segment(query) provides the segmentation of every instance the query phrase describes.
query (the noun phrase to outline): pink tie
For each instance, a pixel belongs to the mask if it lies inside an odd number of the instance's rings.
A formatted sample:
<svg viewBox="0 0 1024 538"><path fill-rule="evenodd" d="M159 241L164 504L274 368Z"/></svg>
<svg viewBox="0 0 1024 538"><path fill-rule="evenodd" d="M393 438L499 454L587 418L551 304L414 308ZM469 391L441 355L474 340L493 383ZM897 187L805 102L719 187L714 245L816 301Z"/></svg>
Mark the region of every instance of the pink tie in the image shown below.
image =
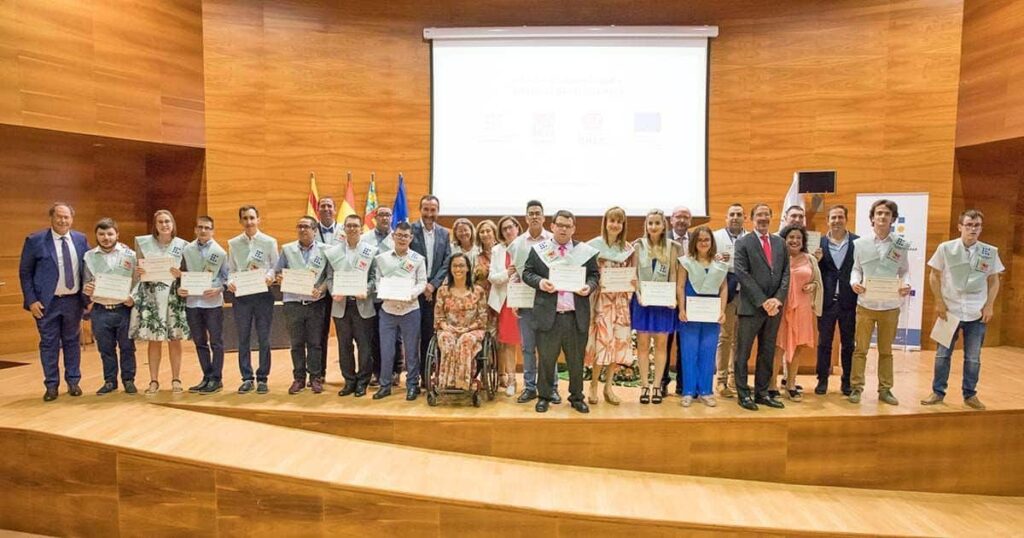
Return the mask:
<svg viewBox="0 0 1024 538"><path fill-rule="evenodd" d="M566 245L559 245L559 254L564 257L566 250Z"/></svg>
<svg viewBox="0 0 1024 538"><path fill-rule="evenodd" d="M767 235L762 235L761 239L763 250L770 268L772 265L772 252L769 240Z"/></svg>

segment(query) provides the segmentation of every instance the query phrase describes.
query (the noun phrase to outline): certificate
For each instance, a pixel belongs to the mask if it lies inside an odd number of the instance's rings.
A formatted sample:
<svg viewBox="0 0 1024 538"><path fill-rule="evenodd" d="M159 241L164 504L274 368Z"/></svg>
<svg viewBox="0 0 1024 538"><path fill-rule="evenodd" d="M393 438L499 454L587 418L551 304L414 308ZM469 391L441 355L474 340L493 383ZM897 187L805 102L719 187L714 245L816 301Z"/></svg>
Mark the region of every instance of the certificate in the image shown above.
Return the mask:
<svg viewBox="0 0 1024 538"><path fill-rule="evenodd" d="M961 320L952 314L947 312L946 321L939 317L936 320L930 335L931 338L944 347L949 348Z"/></svg>
<svg viewBox="0 0 1024 538"><path fill-rule="evenodd" d="M557 291L578 292L585 286L585 268L580 266L554 265L549 267L549 279L555 286Z"/></svg>
<svg viewBox="0 0 1024 538"><path fill-rule="evenodd" d="M368 272L360 271L350 270L352 271L336 271L333 276L332 291L332 295L356 296L365 295L367 292L367 282Z"/></svg>
<svg viewBox="0 0 1024 538"><path fill-rule="evenodd" d="M311 296L316 286L317 274L307 269L292 269L286 268L282 270L283 278L281 284L281 289L282 293L286 293L305 296Z"/></svg>
<svg viewBox="0 0 1024 538"><path fill-rule="evenodd" d="M721 301L720 297L707 297L689 296L685 299L687 321L695 322L718 323L721 313Z"/></svg>
<svg viewBox="0 0 1024 538"><path fill-rule="evenodd" d="M180 288L186 290L189 296L200 296L207 290L212 288L213 273L205 271L187 271L181 273L181 279Z"/></svg>
<svg viewBox="0 0 1024 538"><path fill-rule="evenodd" d="M622 267L620 268L605 268L601 269L601 277L602 293L629 292L635 291L632 281L636 278L636 267Z"/></svg>
<svg viewBox="0 0 1024 538"><path fill-rule="evenodd" d="M236 289L234 295L238 297L267 292L268 290L266 283L266 272L260 268L254 270L242 271L232 274L232 280Z"/></svg>
<svg viewBox="0 0 1024 538"><path fill-rule="evenodd" d="M820 244L822 236L821 232L811 231L807 231L807 251L812 254L818 249L820 248Z"/></svg>
<svg viewBox="0 0 1024 538"><path fill-rule="evenodd" d="M130 295L132 281L131 277L121 275L105 273L97 273L95 277L93 297L122 301L127 299Z"/></svg>
<svg viewBox="0 0 1024 538"><path fill-rule="evenodd" d="M519 282L511 282L508 284L507 303L508 308L533 308L536 290L525 283Z"/></svg>
<svg viewBox="0 0 1024 538"><path fill-rule="evenodd" d="M138 259L138 265L145 270L141 278L141 282L170 282L174 280L174 276L170 273L170 269L175 266L175 258L168 256L152 256Z"/></svg>
<svg viewBox="0 0 1024 538"><path fill-rule="evenodd" d="M660 282L642 281L640 284L640 289L643 300L644 306L653 306L676 307L676 287L674 282Z"/></svg>
<svg viewBox="0 0 1024 538"><path fill-rule="evenodd" d="M383 300L410 301L413 299L412 294L414 281L412 279L396 276L388 276L381 279L377 286L377 297Z"/></svg>
<svg viewBox="0 0 1024 538"><path fill-rule="evenodd" d="M864 283L866 291L864 295L865 300L872 301L888 301L900 299L899 292L900 282L898 278L884 277L866 277Z"/></svg>

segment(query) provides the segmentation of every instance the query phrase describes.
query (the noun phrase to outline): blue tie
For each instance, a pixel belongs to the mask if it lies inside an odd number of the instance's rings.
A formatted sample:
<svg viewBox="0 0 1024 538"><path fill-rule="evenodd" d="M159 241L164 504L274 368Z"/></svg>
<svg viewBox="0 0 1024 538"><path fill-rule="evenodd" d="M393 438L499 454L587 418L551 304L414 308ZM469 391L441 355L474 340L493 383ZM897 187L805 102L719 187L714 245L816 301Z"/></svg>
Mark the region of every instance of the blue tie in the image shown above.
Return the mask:
<svg viewBox="0 0 1024 538"><path fill-rule="evenodd" d="M75 280L74 280L72 260L70 250L66 236L61 236L61 242L62 256L64 271L64 285L69 290L73 290Z"/></svg>

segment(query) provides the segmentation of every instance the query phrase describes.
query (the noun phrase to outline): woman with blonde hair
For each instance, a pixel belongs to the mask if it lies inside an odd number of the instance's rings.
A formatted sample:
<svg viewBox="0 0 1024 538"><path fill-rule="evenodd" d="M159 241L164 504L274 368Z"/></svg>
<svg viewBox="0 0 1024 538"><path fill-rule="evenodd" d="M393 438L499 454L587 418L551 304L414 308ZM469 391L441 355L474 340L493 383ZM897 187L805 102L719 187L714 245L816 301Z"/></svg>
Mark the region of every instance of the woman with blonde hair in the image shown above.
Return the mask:
<svg viewBox="0 0 1024 538"><path fill-rule="evenodd" d="M593 369L588 399L590 404L598 404L597 391L602 367L606 368L603 396L609 404L617 405L621 402L612 390L615 372L618 366L628 366L632 364L630 303L633 292L606 291L603 278L605 269L620 268L634 268L636 264L633 246L626 241L627 227L625 211L619 207L612 207L606 211L602 220L601 235L588 242L598 250L598 265L603 274L599 290L592 300L592 313L584 363ZM636 286L635 276L632 285Z"/></svg>
<svg viewBox="0 0 1024 538"><path fill-rule="evenodd" d="M159 370L162 352L160 343L167 340L172 373L172 390L177 393L183 391L180 379L182 347L180 341L190 339L184 298L177 295L179 270L187 241L176 236L176 223L170 211L162 209L153 214L153 234L135 237L135 249L140 263L135 273L144 280L137 286L134 296L135 306L132 311L130 337L136 340L148 341L148 360L151 380L145 394L156 394L159 390ZM147 259L155 263L170 257L171 270L163 274L148 274Z"/></svg>
<svg viewBox="0 0 1024 538"><path fill-rule="evenodd" d="M521 336L517 314L507 304L507 290L509 282L518 280L513 258L508 249L509 245L521 234L522 228L516 218L506 215L498 221L497 227L500 240L491 250L490 267L488 278L491 284L488 299L489 307L497 313L496 328L498 347L499 386L505 387L506 396L514 396L516 392L516 370L517 358L521 345Z"/></svg>
<svg viewBox="0 0 1024 538"><path fill-rule="evenodd" d="M666 365L668 335L676 331L676 305L668 306L647 305L643 293L643 282L675 283L677 270L676 258L679 254L679 244L667 238L667 222L663 210L653 209L646 214L643 237L633 243L637 259L638 278L640 286L630 304L632 328L637 331L637 354L642 386L640 404L661 404L665 395L659 385L651 390L649 373L650 345L654 341L655 380L661 381Z"/></svg>
<svg viewBox="0 0 1024 538"><path fill-rule="evenodd" d="M451 248L451 255L462 254L466 255L471 265L475 266L480 249L477 243L475 227L469 219L465 218L458 218L453 224L450 236Z"/></svg>
<svg viewBox="0 0 1024 538"><path fill-rule="evenodd" d="M485 290L489 294L491 284L488 279L492 256L492 250L498 242L498 229L496 224L491 219L486 219L477 224L474 235L475 239L475 243L478 250L477 260L473 265L473 270L474 282ZM491 328L493 329L493 320L492 318Z"/></svg>

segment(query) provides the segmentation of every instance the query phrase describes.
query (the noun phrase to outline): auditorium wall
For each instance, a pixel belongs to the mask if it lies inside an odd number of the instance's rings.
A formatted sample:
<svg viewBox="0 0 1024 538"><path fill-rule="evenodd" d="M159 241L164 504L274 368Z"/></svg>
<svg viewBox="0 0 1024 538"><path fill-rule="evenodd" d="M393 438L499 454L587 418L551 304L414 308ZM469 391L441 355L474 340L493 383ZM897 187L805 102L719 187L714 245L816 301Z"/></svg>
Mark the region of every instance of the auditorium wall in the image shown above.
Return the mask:
<svg viewBox="0 0 1024 538"><path fill-rule="evenodd" d="M356 208L362 210L370 171L377 171L379 200L388 204L394 199L397 173L404 171L412 204L429 189L430 129L430 46L421 36L424 27L527 25L719 25L720 34L710 48L709 145L710 210L718 227L729 203L767 200L780 209L794 169L837 168L840 192L824 201L852 206L857 192L930 192L929 252L946 236L950 221L963 3L951 0L758 2L754 1L700 2L598 0L590 2L533 2L446 0L431 2L206 0L203 5L208 197L210 211L224 222L233 221L238 204L251 201L263 208L265 229L286 239L294 236L294 218L305 209L309 170L316 170L321 193L341 194L348 169L355 174ZM489 185L483 173L480 184L518 196L510 185ZM815 214L811 226L824 230L824 214ZM931 319L931 299L926 295L924 319ZM652 193L652 205L673 205ZM597 228L591 223L582 227L590 234Z"/></svg>

